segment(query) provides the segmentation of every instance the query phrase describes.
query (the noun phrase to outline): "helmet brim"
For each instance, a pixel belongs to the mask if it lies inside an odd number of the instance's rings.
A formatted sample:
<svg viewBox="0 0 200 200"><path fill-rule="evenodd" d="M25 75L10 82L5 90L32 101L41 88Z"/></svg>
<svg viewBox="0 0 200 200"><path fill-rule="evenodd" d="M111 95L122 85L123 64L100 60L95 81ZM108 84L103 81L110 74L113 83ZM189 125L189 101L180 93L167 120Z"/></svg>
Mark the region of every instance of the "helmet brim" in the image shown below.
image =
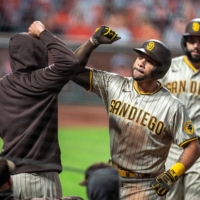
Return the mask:
<svg viewBox="0 0 200 200"><path fill-rule="evenodd" d="M200 37L199 33L184 33L183 35L184 37L191 36L196 36Z"/></svg>
<svg viewBox="0 0 200 200"><path fill-rule="evenodd" d="M133 50L138 53L141 54L142 53L146 55L151 59L157 63L158 63L159 66L162 66L162 64L158 61L157 60L151 52L147 51L143 48L134 48Z"/></svg>

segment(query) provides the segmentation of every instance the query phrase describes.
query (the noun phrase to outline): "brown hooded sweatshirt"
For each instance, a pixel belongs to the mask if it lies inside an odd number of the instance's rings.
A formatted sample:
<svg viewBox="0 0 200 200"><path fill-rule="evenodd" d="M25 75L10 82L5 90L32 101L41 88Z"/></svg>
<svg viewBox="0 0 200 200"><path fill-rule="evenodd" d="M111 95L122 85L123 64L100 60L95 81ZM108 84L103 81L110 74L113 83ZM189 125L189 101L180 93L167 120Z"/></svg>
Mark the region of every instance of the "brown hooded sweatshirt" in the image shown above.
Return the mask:
<svg viewBox="0 0 200 200"><path fill-rule="evenodd" d="M76 73L79 69L79 63L74 54L64 43L46 30L40 34L39 39L30 36L26 33L18 33L11 37L9 45L10 60L12 73L6 75L0 79L0 136L3 140L4 144L2 149L1 156L11 160L16 163L16 169L13 174L23 173L27 172L62 171L60 156L60 150L58 142L58 102L57 98L59 93L63 87ZM50 51L53 59L53 64L49 66L47 62L48 57L47 51Z"/></svg>

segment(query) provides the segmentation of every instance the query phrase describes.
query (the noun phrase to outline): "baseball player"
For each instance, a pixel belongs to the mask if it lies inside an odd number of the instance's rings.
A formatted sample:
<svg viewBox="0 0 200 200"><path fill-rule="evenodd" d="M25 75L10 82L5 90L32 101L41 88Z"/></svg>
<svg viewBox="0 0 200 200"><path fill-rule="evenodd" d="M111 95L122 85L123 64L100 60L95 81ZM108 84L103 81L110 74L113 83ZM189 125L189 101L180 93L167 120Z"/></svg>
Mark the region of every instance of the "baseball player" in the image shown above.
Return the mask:
<svg viewBox="0 0 200 200"><path fill-rule="evenodd" d="M41 22L35 21L30 26L27 33L16 33L10 38L9 49L12 73L8 74L0 79L0 136L4 142L1 153L1 156L13 161L16 165L16 167L12 174L14 196L21 199L37 197L41 197L58 198L62 197L62 191L59 174L62 170L60 152L60 148L58 142L58 102L57 98L59 93L63 87L71 78L79 68L79 63L73 52L59 39L49 32ZM54 63L48 67L48 50L51 53Z"/></svg>
<svg viewBox="0 0 200 200"><path fill-rule="evenodd" d="M139 48L133 49L139 54L133 65L132 77L127 78L117 74L86 67L72 80L83 87L87 90L97 94L102 100L108 113L109 119L110 149L112 165L117 169L120 175L122 183L120 198L126 200L134 200L141 199L146 200L165 199L165 195L179 178L183 174L188 170L199 157L200 149L197 136L196 135L192 123L182 102L173 96L157 79L161 79L167 72L171 64L171 53L167 46L158 40L148 40ZM82 67L86 65L88 59L93 50L100 44L104 42L103 37L110 38L111 42L117 36L113 37L113 32L109 33L109 28L102 26L93 36L80 47L75 53ZM164 165L172 142L183 148L183 154L166 170Z"/></svg>
<svg viewBox="0 0 200 200"><path fill-rule="evenodd" d="M162 79L162 83L170 90L172 94L179 98L185 105L188 111L190 117L194 125L197 136L200 137L200 79L200 21L200 17L192 20L188 23L186 27L185 32L182 37L181 44L184 54L184 55L172 59L172 63L170 68L166 76ZM190 199L195 200L200 199L200 159L198 159L194 165L182 176L174 186L172 190L167 195L167 199L172 200L172 199L181 200L185 199L188 200ZM172 144L167 160L166 165L167 168L178 159L181 154L182 154L183 150L175 144Z"/></svg>

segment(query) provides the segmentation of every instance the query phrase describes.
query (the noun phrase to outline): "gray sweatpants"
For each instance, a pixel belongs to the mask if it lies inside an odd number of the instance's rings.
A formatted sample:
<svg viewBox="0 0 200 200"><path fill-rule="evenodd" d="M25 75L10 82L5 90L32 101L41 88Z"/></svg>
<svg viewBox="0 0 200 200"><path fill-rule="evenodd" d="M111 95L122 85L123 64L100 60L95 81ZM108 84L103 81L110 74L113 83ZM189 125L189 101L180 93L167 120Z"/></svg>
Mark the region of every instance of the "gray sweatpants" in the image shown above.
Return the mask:
<svg viewBox="0 0 200 200"><path fill-rule="evenodd" d="M62 189L58 173L56 172L44 172L39 174L33 173L23 173L15 175L12 175L13 187L13 192L15 197L19 199L32 198L37 197L41 197L45 198L48 197L52 199L53 198L61 198L62 196Z"/></svg>

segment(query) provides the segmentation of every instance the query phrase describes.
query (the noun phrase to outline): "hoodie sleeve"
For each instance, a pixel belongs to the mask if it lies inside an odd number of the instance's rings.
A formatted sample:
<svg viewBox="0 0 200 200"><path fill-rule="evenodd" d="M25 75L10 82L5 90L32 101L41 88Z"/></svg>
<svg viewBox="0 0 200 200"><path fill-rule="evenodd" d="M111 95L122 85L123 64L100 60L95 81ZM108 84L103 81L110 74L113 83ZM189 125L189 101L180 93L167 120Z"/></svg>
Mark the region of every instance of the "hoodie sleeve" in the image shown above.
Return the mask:
<svg viewBox="0 0 200 200"><path fill-rule="evenodd" d="M72 51L72 50L67 47L61 40L56 37L51 33L49 31L45 30L40 35L40 39L44 44L45 45L47 50L51 53L53 60L53 64L45 68L36 70L37 71L32 72L31 77L31 81L33 86L35 87L39 87L44 89L49 88L59 88L61 87L70 80L74 77L79 70L79 62Z"/></svg>

